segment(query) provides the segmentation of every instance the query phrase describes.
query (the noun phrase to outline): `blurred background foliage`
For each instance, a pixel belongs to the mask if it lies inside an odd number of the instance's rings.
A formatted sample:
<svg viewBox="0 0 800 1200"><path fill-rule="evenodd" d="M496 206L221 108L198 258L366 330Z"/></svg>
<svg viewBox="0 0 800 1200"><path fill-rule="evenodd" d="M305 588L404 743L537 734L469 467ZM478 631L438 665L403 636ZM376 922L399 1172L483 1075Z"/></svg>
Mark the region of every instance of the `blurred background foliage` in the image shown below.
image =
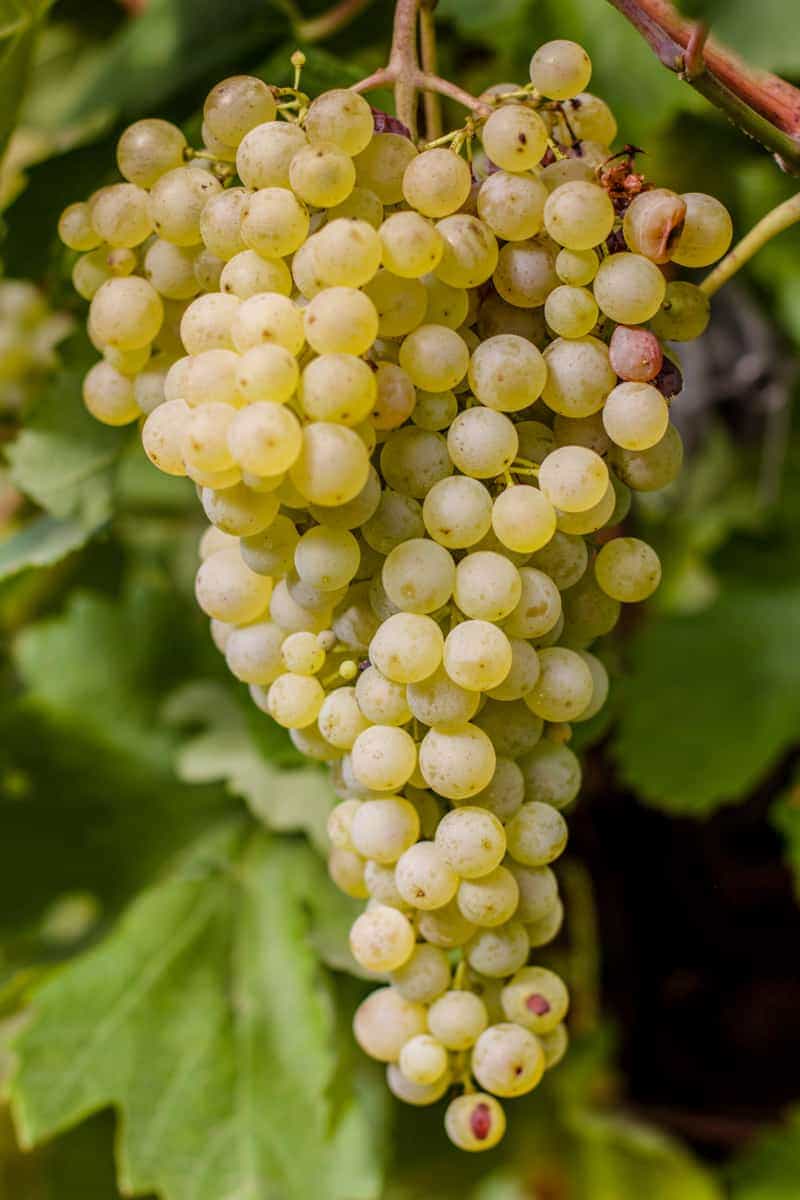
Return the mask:
<svg viewBox="0 0 800 1200"><path fill-rule="evenodd" d="M349 906L328 884L321 854L329 790L221 667L190 593L199 525L190 487L147 466L134 433L97 426L80 404L80 376L92 357L55 228L60 209L111 179L114 141L125 122L155 113L196 130L204 91L225 74L247 70L284 85L300 22L325 8L311 0L0 0L0 195L3 273L41 284L53 308L75 319L56 370L42 365L0 415L4 455L0 488L0 1075L8 1082L31 995L45 1018L19 1044L24 1069L12 1090L21 1139L40 1148L20 1154L7 1109L0 1110L0 1195L18 1200L113 1200L119 1194L158 1192L173 1200L257 1200L322 1193L336 1200L640 1200L798 1200L800 1186L800 972L797 949L800 878L800 438L792 427L800 336L800 230L782 235L717 300L711 330L682 360L687 384L675 407L691 453L683 478L666 494L639 504L631 520L661 552L666 578L657 599L605 649L616 679L608 712L581 731L588 776L563 874L568 934L551 952L572 981L574 1050L543 1090L513 1106L507 1142L479 1161L445 1148L438 1110L397 1110L351 1046L347 1020L362 986L346 973ZM440 71L475 92L498 80L524 80L534 46L556 35L583 42L595 63L592 89L607 98L648 176L679 190L711 190L731 208L739 235L798 185L658 62L605 0L439 0ZM800 83L800 24L793 1L693 0L684 6L751 61ZM306 90L352 82L384 62L393 6L377 0L324 45L307 45ZM270 946L265 975L247 951L257 941ZM117 1135L109 1104L125 1117Z"/></svg>

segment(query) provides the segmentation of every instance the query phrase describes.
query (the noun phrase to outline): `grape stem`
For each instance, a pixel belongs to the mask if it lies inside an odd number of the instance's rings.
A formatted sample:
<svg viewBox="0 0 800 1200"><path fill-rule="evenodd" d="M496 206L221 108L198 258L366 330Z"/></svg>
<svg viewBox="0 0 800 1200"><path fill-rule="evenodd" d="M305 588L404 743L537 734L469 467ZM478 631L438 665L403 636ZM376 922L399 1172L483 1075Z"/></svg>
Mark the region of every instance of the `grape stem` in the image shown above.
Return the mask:
<svg viewBox="0 0 800 1200"><path fill-rule="evenodd" d="M752 67L715 39L707 39L708 32L705 25L682 18L670 0L609 0L634 26L648 43L664 66L676 73L729 117L738 126L772 153L782 168L790 173L800 173L800 90L778 76Z"/></svg>
<svg viewBox="0 0 800 1200"><path fill-rule="evenodd" d="M433 10L436 0L422 0L419 12L419 26L420 54L423 71L430 75L435 75L437 70L437 48L435 23ZM432 91L425 91L423 95L423 103L425 118L425 131L427 139L434 140L442 136L443 128L440 94Z"/></svg>
<svg viewBox="0 0 800 1200"><path fill-rule="evenodd" d="M773 238L800 220L800 192L777 206L762 218L728 253L699 286L709 297L714 294L752 257Z"/></svg>
<svg viewBox="0 0 800 1200"><path fill-rule="evenodd" d="M491 110L489 106L463 89L431 72L420 67L417 46L417 22L420 0L397 0L395 11L392 42L388 64L352 86L352 91L363 92L386 86L393 86L397 116L407 126L415 141L417 136L416 94L418 90L448 97L480 116L488 116Z"/></svg>

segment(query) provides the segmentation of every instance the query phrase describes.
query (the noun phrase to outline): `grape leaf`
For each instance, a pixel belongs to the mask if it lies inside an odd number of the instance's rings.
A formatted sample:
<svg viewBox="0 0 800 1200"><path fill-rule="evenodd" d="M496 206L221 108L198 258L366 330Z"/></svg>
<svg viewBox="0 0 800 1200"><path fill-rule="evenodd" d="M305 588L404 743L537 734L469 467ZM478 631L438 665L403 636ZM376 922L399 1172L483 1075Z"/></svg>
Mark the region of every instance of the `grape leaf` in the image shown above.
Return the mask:
<svg viewBox="0 0 800 1200"><path fill-rule="evenodd" d="M286 735L270 719L253 709L253 723L230 689L208 680L185 684L168 699L163 713L165 721L178 727L187 725L192 729L175 753L177 776L187 784L224 782L229 792L244 799L254 816L270 829L283 832L305 832L320 853L325 855L329 845L326 831L327 817L336 798L326 772L313 765L277 765L287 757ZM334 968L366 978L350 953L348 933L362 906L336 889L327 889L322 903L311 902L314 909L313 940L323 961ZM264 728L263 748L254 731ZM291 763L296 759L290 743ZM248 696L244 703L253 708Z"/></svg>
<svg viewBox="0 0 800 1200"><path fill-rule="evenodd" d="M88 532L92 533L109 519L112 509L113 472L123 446L130 435L128 430L114 429L102 425L89 415L81 400L82 369L71 368L60 371L46 387L34 412L16 440L7 450L13 483L56 518L74 518Z"/></svg>
<svg viewBox="0 0 800 1200"><path fill-rule="evenodd" d="M183 687L169 699L164 712L165 719L174 724L193 724L193 731L180 746L176 756L177 776L188 783L225 782L231 792L245 799L254 815L270 828L280 831L305 831L320 850L327 850L326 821L336 797L326 774L315 766L306 766L283 770L263 754L250 732L245 712L228 689L217 683L196 682ZM269 718L264 715L263 724L270 726L276 736L271 740L278 751L284 739Z"/></svg>
<svg viewBox="0 0 800 1200"><path fill-rule="evenodd" d="M289 26L280 4L256 0L230 0L222 6L215 0L195 0L188 8L184 0L151 0L135 21L128 21L110 41L82 90L60 114L64 126L85 121L90 116L105 113L109 119L143 116L143 103L148 112L156 111L181 88L186 88L257 52L287 36Z"/></svg>
<svg viewBox="0 0 800 1200"><path fill-rule="evenodd" d="M629 645L628 679L619 686L620 718L613 752L622 778L648 802L671 813L703 816L747 793L796 738L800 714L800 659L793 649L800 644L800 584L764 587L730 578L713 605L700 613L664 618L647 626Z"/></svg>
<svg viewBox="0 0 800 1200"><path fill-rule="evenodd" d="M728 1172L728 1177L731 1184L730 1200L796 1200L800 1175L800 1109L795 1108L789 1115L785 1125L763 1135L734 1162Z"/></svg>
<svg viewBox="0 0 800 1200"><path fill-rule="evenodd" d="M40 24L54 0L0 0L0 156L2 156L14 127L29 77L35 43Z"/></svg>
<svg viewBox="0 0 800 1200"><path fill-rule="evenodd" d="M74 591L63 613L31 625L13 643L13 660L20 686L4 694L0 708L0 821L5 832L0 842L0 932L4 947L39 919L46 906L66 891L85 890L97 897L106 915L116 909L182 845L235 806L219 786L188 786L176 778L172 761L179 739L157 719L165 690L175 686L176 675L199 665L208 633L190 606L183 607L166 579L157 579L150 571L146 582L130 586L120 598Z"/></svg>
<svg viewBox="0 0 800 1200"><path fill-rule="evenodd" d="M327 884L322 863L304 843L255 833L236 821L207 834L163 882L141 895L107 941L44 984L35 994L31 1020L14 1044L19 1063L10 1091L15 1120L23 1145L31 1146L111 1103L120 1110L119 1172L122 1191L154 1190L171 1200L307 1200L323 1183L329 1200L369 1200L379 1194L380 1178L367 1113L337 1075L331 983L319 967L308 937L308 899Z"/></svg>
<svg viewBox="0 0 800 1200"><path fill-rule="evenodd" d="M28 568L51 566L83 546L91 534L81 523L70 518L60 519L41 513L0 545L0 581Z"/></svg>

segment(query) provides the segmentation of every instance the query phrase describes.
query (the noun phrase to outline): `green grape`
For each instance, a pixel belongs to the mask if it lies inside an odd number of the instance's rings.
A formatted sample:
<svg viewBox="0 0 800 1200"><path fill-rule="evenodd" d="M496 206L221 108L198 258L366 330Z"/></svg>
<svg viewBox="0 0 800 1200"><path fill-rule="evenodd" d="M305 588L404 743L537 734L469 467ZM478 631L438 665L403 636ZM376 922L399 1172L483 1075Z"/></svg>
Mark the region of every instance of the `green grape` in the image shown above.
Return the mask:
<svg viewBox="0 0 800 1200"><path fill-rule="evenodd" d="M664 297L661 306L651 319L650 326L653 332L660 338L673 341L691 340L702 335L708 324L710 316L710 299L699 287L687 281L673 280L667 283Z"/></svg>
<svg viewBox="0 0 800 1200"><path fill-rule="evenodd" d="M591 93L583 91L571 98L565 106L571 128L576 138L582 141L592 141L609 147L617 135L618 129L616 119L605 101Z"/></svg>
<svg viewBox="0 0 800 1200"><path fill-rule="evenodd" d="M241 302L232 302L230 334L233 346L241 355L254 347L266 344L277 344L293 355L297 355L305 343L305 325L303 311L287 296L274 292L254 295Z"/></svg>
<svg viewBox="0 0 800 1200"><path fill-rule="evenodd" d="M556 530L556 513L550 500L537 488L527 485L516 485L507 488L496 497L492 510L492 527L500 542L509 549L521 553L531 553L547 545Z"/></svg>
<svg viewBox="0 0 800 1200"><path fill-rule="evenodd" d="M555 269L556 254L552 243L541 239L528 239L507 243L500 252L492 280L499 295L511 305L523 308L535 308L543 306L548 295L559 282Z"/></svg>
<svg viewBox="0 0 800 1200"><path fill-rule="evenodd" d="M402 278L381 267L363 287L364 294L371 300L378 317L377 336L384 338L404 337L424 321L428 304L428 295L424 284L417 278Z"/></svg>
<svg viewBox="0 0 800 1200"><path fill-rule="evenodd" d="M597 304L592 293L585 288L562 285L553 289L545 301L544 312L546 322L556 335L569 339L581 338L590 333L597 323L599 313Z"/></svg>
<svg viewBox="0 0 800 1200"><path fill-rule="evenodd" d="M84 378L82 392L84 404L91 415L104 424L112 426L120 426L128 424L137 418L141 414L131 381L107 362L101 361L91 368ZM184 472L171 471L175 474Z"/></svg>
<svg viewBox="0 0 800 1200"><path fill-rule="evenodd" d="M518 435L513 424L506 415L484 407L469 408L460 413L451 426L447 438L447 447L453 463L464 474L477 479L490 478L499 475L510 466L516 456L518 445Z"/></svg>
<svg viewBox="0 0 800 1200"><path fill-rule="evenodd" d="M372 139L374 126L372 112L363 97L348 89L334 89L323 93L311 102L305 120L305 129L311 143L332 143L349 156L356 156L367 147Z"/></svg>
<svg viewBox="0 0 800 1200"><path fill-rule="evenodd" d="M396 204L403 199L403 182L405 171L410 163L418 154L411 140L397 133L387 132L374 135L366 146L355 158L356 173L359 185L373 191L384 205Z"/></svg>
<svg viewBox="0 0 800 1200"><path fill-rule="evenodd" d="M410 957L413 952L415 940L413 927L406 916L390 906L377 905L357 917L350 931L350 947L356 962L366 970L378 972L392 971L402 966Z"/></svg>
<svg viewBox="0 0 800 1200"><path fill-rule="evenodd" d="M323 353L309 363L302 374L298 396L305 416L315 421L328 421L350 426L359 425L373 409L377 392L375 376L367 363L351 354L339 353Z"/></svg>
<svg viewBox="0 0 800 1200"><path fill-rule="evenodd" d="M492 162L505 171L518 172L531 169L539 163L547 147L548 130L539 114L534 110L519 104L508 103L501 106L491 113L482 129L481 136L484 149Z"/></svg>
<svg viewBox="0 0 800 1200"><path fill-rule="evenodd" d="M458 412L458 402L453 392L448 390L443 392L435 393L422 391L417 393L416 400L411 416L412 421L421 428L431 431L441 431L447 429L451 424Z"/></svg>
<svg viewBox="0 0 800 1200"><path fill-rule="evenodd" d="M617 601L635 602L647 599L658 587L661 577L661 566L656 552L646 543L636 538L625 537L612 539L602 547L595 561L595 576L602 590Z"/></svg>
<svg viewBox="0 0 800 1200"><path fill-rule="evenodd" d="M328 207L327 220L331 221L340 218L347 218L365 221L377 230L383 219L384 211L382 203L375 193L365 188L354 186L346 198L336 205Z"/></svg>
<svg viewBox="0 0 800 1200"><path fill-rule="evenodd" d="M565 284L575 287L584 287L593 281L599 266L599 259L596 252L592 249L580 251L563 248L557 255L555 266L558 277Z"/></svg>
<svg viewBox="0 0 800 1200"><path fill-rule="evenodd" d="M440 262L444 249L443 238L433 223L418 213L407 211L392 213L382 224L378 232L381 240L383 265L395 275L410 278L418 278L434 270Z"/></svg>
<svg viewBox="0 0 800 1200"><path fill-rule="evenodd" d="M456 570L452 557L446 549L430 539L419 538L409 540L394 548L386 558L382 571L382 582L388 596L398 610L425 614L434 612L446 604L453 592Z"/></svg>
<svg viewBox="0 0 800 1200"><path fill-rule="evenodd" d="M525 702L534 714L549 722L567 722L583 712L591 701L593 693L593 682L591 673L587 665L577 652L561 647L550 647L540 650L538 656L540 671L534 687L524 696Z"/></svg>
<svg viewBox="0 0 800 1200"><path fill-rule="evenodd" d="M680 435L675 427L670 424L661 440L647 450L633 451L620 449L614 452L613 459L614 466L622 481L635 491L654 491L666 486L676 478L681 468L683 457L683 445Z"/></svg>
<svg viewBox="0 0 800 1200"><path fill-rule="evenodd" d="M257 125L244 136L236 151L236 171L245 187L254 189L274 187L290 188L289 169L295 153L308 143L304 130L294 123L274 120Z"/></svg>
<svg viewBox="0 0 800 1200"><path fill-rule="evenodd" d="M190 165L183 167L178 167L159 176L151 189L149 202L153 225L157 234L163 239L178 245L187 246L199 244L202 240L200 221L204 207L211 197L221 192L221 185L215 177L205 170Z"/></svg>
<svg viewBox="0 0 800 1200"><path fill-rule="evenodd" d="M531 405L540 395L546 379L546 368L544 360L538 349L525 339L512 334L503 334L482 341L472 355L469 366L469 384L476 397L490 408L503 412L516 412Z"/></svg>
<svg viewBox="0 0 800 1200"><path fill-rule="evenodd" d="M608 469L602 458L592 450L582 446L570 445L556 448L544 459L540 467L538 481L542 492L554 507L570 513L579 513L589 509L601 501L609 485Z"/></svg>
<svg viewBox="0 0 800 1200"><path fill-rule="evenodd" d="M301 147L292 158L289 168L289 179L291 187L300 200L315 207L330 207L344 202L355 185L356 172L351 158L333 142L317 142Z"/></svg>
<svg viewBox="0 0 800 1200"><path fill-rule="evenodd" d="M445 283L456 288L470 288L479 286L490 278L498 263L498 248L496 239L489 226L476 217L466 214L456 214L437 221L436 227L444 241L442 257L436 270L437 277Z"/></svg>
<svg viewBox="0 0 800 1200"><path fill-rule="evenodd" d="M403 424L414 411L416 402L416 391L408 373L401 367L392 362L379 362L375 371L376 394L370 420L375 431L385 432L396 429Z"/></svg>
<svg viewBox="0 0 800 1200"><path fill-rule="evenodd" d="M139 349L151 342L158 333L162 323L164 313L162 301L155 289L146 280L136 277L110 279L102 284L92 299L89 314L89 332L92 340L101 346L107 346L124 351Z"/></svg>
<svg viewBox="0 0 800 1200"><path fill-rule="evenodd" d="M220 82L210 92L204 104L204 119L214 137L226 145L233 147L238 145L247 132L259 124L274 120L276 113L276 103L271 90L262 80L251 76L234 76Z"/></svg>
<svg viewBox="0 0 800 1200"><path fill-rule="evenodd" d="M389 487L402 494L422 499L436 483L451 474L452 468L446 441L441 434L426 431L413 426L407 426L394 432L387 438L380 455L380 470Z"/></svg>
<svg viewBox="0 0 800 1200"><path fill-rule="evenodd" d="M466 374L469 363L469 351L463 338L456 332L444 326L426 324L419 327L405 338L400 348L399 363L408 374L415 386L427 391L444 391L457 385Z"/></svg>
<svg viewBox="0 0 800 1200"><path fill-rule="evenodd" d="M498 238L508 241L516 241L528 239L539 233L543 227L545 203L548 195L547 190L540 180L525 174L516 174L506 171L497 171L488 177L480 187L477 198L478 215Z"/></svg>
<svg viewBox="0 0 800 1200"><path fill-rule="evenodd" d="M444 325L456 331L466 323L470 308L470 292L465 288L457 288L445 283L434 275L427 275L421 280L426 292L427 307L424 314L426 323Z"/></svg>
<svg viewBox="0 0 800 1200"><path fill-rule="evenodd" d="M125 130L118 141L116 153L119 170L125 179L143 188L151 188L161 176L182 165L186 141L182 132L169 122L153 118L137 121Z"/></svg>
<svg viewBox="0 0 800 1200"><path fill-rule="evenodd" d="M531 81L538 92L552 99L561 100L569 99L584 91L591 77L592 66L590 58L584 49L577 43L565 40L555 40L541 45L533 56L530 63L530 75Z"/></svg>
<svg viewBox="0 0 800 1200"><path fill-rule="evenodd" d="M664 300L666 284L663 274L653 262L639 254L623 252L610 255L601 263L593 283L594 296L602 312L617 323L635 325L647 321L655 315Z"/></svg>
<svg viewBox="0 0 800 1200"><path fill-rule="evenodd" d="M307 209L288 189L275 187L261 188L252 194L244 205L241 226L241 233L244 244L266 258L280 258L292 253L302 245L308 234L309 223Z"/></svg>
<svg viewBox="0 0 800 1200"><path fill-rule="evenodd" d="M544 356L548 371L542 395L545 404L556 413L573 418L587 417L601 409L607 396L618 380L610 363L607 345L593 337L587 336L579 339L556 339L545 349Z"/></svg>
<svg viewBox="0 0 800 1200"><path fill-rule="evenodd" d="M554 583L543 571L529 567L522 567L519 572L522 583L522 593L519 603L507 619L505 629L509 636L524 638L538 638L548 633L556 624L561 614L561 599L560 594Z"/></svg>
<svg viewBox="0 0 800 1200"><path fill-rule="evenodd" d="M408 684L420 681L431 675L441 663L444 643L443 635L438 625L429 616L407 613L397 613L382 623L370 646L370 657L373 663L384 676L395 682Z"/></svg>
<svg viewBox="0 0 800 1200"><path fill-rule="evenodd" d="M468 163L451 149L442 147L425 150L410 161L403 175L403 195L408 204L425 216L433 218L445 217L461 208L469 195L471 186L471 175Z"/></svg>
<svg viewBox="0 0 800 1200"><path fill-rule="evenodd" d="M625 382L616 386L608 396L602 414L603 424L611 440L622 449L636 451L647 450L661 441L669 424L669 408L661 393L653 386L647 383Z"/></svg>
<svg viewBox="0 0 800 1200"><path fill-rule="evenodd" d="M610 479L600 500L589 508L578 512L567 512L559 511L557 515L557 527L560 532L575 535L585 535L593 533L602 528L609 523L616 504L616 494Z"/></svg>
<svg viewBox="0 0 800 1200"><path fill-rule="evenodd" d="M530 566L537 568L548 575L560 591L570 588L583 576L588 564L588 552L586 543L581 537L556 530L549 541L532 555L529 561Z"/></svg>
<svg viewBox="0 0 800 1200"><path fill-rule="evenodd" d="M203 209L200 218L200 229L204 246L221 260L227 261L246 248L242 238L241 223L247 204L248 194L245 188L229 188L210 199Z"/></svg>
<svg viewBox="0 0 800 1200"><path fill-rule="evenodd" d="M360 287L371 279L380 265L382 251L381 242L377 232L367 221L340 218L327 224L315 235L314 252L315 267L324 286L336 286Z"/></svg>
<svg viewBox="0 0 800 1200"><path fill-rule="evenodd" d="M143 275L160 295L168 299L179 300L192 299L200 290L194 268L197 252L196 247L180 247L156 238L148 247L143 260Z"/></svg>
<svg viewBox="0 0 800 1200"><path fill-rule="evenodd" d="M544 209L544 225L550 236L561 246L574 251L585 251L604 242L612 230L615 217L613 205L607 191L596 184L576 180L559 185L548 196Z"/></svg>
<svg viewBox="0 0 800 1200"><path fill-rule="evenodd" d="M509 673L512 660L511 646L506 634L490 621L473 619L461 622L452 629L445 640L443 658L445 669L449 677L462 688L475 691L488 691L500 685Z"/></svg>
<svg viewBox="0 0 800 1200"><path fill-rule="evenodd" d="M365 485L369 472L369 456L363 441L353 430L332 422L318 421L303 427L301 449L290 469L291 481L305 499L315 504L326 506L341 505L355 498Z"/></svg>
<svg viewBox="0 0 800 1200"><path fill-rule="evenodd" d="M210 556L201 564L196 576L195 591L199 606L208 616L234 624L246 624L261 616L269 603L272 590L271 580L255 573L244 563L237 548L220 550Z"/></svg>
<svg viewBox="0 0 800 1200"><path fill-rule="evenodd" d="M692 192L682 194L681 199L687 207L681 231L671 248L669 257L674 262L687 267L705 267L719 259L729 248L733 233L731 218L726 208L715 198L704 193Z"/></svg>
<svg viewBox="0 0 800 1200"><path fill-rule="evenodd" d="M419 763L422 774L428 786L447 799L465 799L476 794L488 785L494 773L496 757L490 738L478 727L468 722L463 724L430 729L423 739L419 749ZM466 810L460 809L449 815L454 816Z"/></svg>
<svg viewBox="0 0 800 1200"><path fill-rule="evenodd" d="M412 1083L419 1085L432 1085L445 1076L448 1070L448 1056L445 1047L429 1034L419 1035L405 1043L401 1051L398 1066L404 1077Z"/></svg>

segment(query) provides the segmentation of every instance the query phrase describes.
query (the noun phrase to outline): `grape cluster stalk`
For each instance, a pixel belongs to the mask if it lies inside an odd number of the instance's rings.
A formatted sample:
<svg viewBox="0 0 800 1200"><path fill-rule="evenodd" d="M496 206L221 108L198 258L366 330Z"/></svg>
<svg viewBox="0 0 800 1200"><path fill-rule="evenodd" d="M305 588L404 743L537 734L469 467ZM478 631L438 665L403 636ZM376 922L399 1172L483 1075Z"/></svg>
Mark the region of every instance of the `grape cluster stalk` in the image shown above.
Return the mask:
<svg viewBox="0 0 800 1200"><path fill-rule="evenodd" d="M659 584L660 563L652 547L619 531L635 491L658 490L677 478L683 450L669 410L681 376L670 345L704 332L709 298L675 268L708 266L729 248L732 222L714 197L653 187L637 172L631 151L612 152L617 125L605 101L587 91L592 65L581 46L556 40L533 53L529 84L498 84L481 97L462 128L419 148L398 122L374 114L359 91L335 88L314 99L240 75L217 84L205 102L202 148L189 148L179 128L158 119L139 120L122 134L116 156L122 179L62 213L60 236L75 251L74 286L89 302L88 333L102 356L85 377L84 402L94 417L113 426L139 422L145 453L160 471L192 479L210 526L201 541L195 594L231 671L304 755L328 765L340 800L330 813L330 875L346 895L367 901L350 937L353 959L380 983L355 1013L354 1034L365 1053L385 1064L389 1089L409 1105L429 1105L450 1094L444 1120L451 1141L468 1152L492 1148L505 1133L502 1101L531 1091L567 1050L568 988L536 955L558 935L564 914L553 864L568 843L564 812L578 797L582 769L569 744L573 724L594 717L608 696L608 671L591 646L615 627L622 604L646 600Z"/></svg>

